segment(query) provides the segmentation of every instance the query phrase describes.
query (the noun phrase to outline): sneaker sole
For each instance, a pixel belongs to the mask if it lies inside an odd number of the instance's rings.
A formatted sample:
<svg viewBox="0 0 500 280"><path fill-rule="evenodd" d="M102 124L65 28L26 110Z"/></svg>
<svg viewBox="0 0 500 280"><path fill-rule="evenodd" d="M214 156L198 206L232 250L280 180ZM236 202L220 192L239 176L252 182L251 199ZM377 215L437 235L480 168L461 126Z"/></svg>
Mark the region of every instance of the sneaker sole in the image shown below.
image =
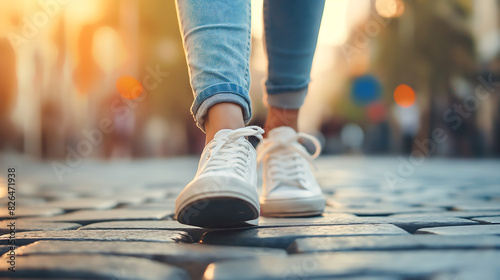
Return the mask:
<svg viewBox="0 0 500 280"><path fill-rule="evenodd" d="M258 225L253 220L258 219L259 215L258 210L250 203L244 200L232 197L219 197L206 198L195 200L185 206L178 211L177 220L181 223L206 228L232 228L254 226ZM200 205L206 206L200 209Z"/></svg>
<svg viewBox="0 0 500 280"><path fill-rule="evenodd" d="M322 214L326 205L326 201L322 195L317 197L305 198L300 198L277 200L265 200L261 201L261 212L262 216L277 217L298 217L317 216Z"/></svg>
<svg viewBox="0 0 500 280"><path fill-rule="evenodd" d="M258 199L257 191L248 186L242 186L243 182L234 178L225 178L224 184L218 185L213 185L213 179L207 178L201 178L192 184L186 187L187 191L179 195L176 202L176 213L175 217L179 222L183 224L207 228L230 228L254 226L258 225L259 210L260 210ZM204 186L212 186L204 191Z"/></svg>

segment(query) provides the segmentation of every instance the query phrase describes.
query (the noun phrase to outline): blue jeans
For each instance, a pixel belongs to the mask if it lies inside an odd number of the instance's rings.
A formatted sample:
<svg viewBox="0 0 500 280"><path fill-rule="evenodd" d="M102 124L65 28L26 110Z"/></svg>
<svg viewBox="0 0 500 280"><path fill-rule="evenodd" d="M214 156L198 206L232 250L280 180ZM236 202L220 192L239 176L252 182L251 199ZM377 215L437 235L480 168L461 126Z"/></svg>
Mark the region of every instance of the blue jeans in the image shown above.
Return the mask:
<svg viewBox="0 0 500 280"><path fill-rule="evenodd" d="M209 108L215 104L223 102L231 102L241 106L245 122L249 122L252 117L249 93L250 78L249 63L251 44L251 0L176 0L182 36L188 64L191 84L195 97L191 111L198 126L204 131L204 118ZM310 79L310 72L325 1L321 0L264 0L264 24L265 42L268 61L268 72L265 84L267 103L273 107L292 109L298 109L303 104Z"/></svg>

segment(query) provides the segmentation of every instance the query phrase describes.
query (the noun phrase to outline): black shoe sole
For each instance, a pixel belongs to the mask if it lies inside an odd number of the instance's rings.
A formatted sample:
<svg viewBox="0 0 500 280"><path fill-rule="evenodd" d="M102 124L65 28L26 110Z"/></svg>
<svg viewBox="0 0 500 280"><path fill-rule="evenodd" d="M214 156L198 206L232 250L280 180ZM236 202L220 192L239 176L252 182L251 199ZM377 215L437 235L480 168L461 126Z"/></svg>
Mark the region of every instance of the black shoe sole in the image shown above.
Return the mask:
<svg viewBox="0 0 500 280"><path fill-rule="evenodd" d="M259 211L251 204L243 200L232 197L216 197L214 198L208 198L197 200L187 205L180 210L177 216L178 221L183 224L207 228L233 228L255 226L246 222L259 218Z"/></svg>

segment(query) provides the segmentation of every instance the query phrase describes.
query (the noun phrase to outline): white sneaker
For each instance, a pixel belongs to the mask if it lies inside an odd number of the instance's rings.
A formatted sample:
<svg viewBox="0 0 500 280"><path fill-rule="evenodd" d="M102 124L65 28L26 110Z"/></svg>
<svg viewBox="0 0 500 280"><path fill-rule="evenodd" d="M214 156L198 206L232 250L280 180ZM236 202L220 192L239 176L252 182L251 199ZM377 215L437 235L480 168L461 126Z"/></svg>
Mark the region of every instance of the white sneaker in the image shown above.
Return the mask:
<svg viewBox="0 0 500 280"><path fill-rule="evenodd" d="M246 140L244 136L255 136L262 141L263 128L251 126L234 130L224 129L217 132L213 140L208 143L203 151L195 177L177 197L175 205L175 219L184 224L210 228L236 227L257 225L260 210L257 189L256 152L251 143Z"/></svg>
<svg viewBox="0 0 500 280"><path fill-rule="evenodd" d="M264 216L286 217L291 216L312 216L322 214L326 203L319 186L309 166L313 165L312 159L316 158L321 153L321 146L318 140L314 137L310 135L302 133L298 133L290 127L283 126L274 129L270 131L267 138L257 147L258 161L263 163L263 193L260 199L261 207L261 214ZM310 155L305 148L305 147L298 143L299 138L309 140L315 145L316 149L314 155Z"/></svg>

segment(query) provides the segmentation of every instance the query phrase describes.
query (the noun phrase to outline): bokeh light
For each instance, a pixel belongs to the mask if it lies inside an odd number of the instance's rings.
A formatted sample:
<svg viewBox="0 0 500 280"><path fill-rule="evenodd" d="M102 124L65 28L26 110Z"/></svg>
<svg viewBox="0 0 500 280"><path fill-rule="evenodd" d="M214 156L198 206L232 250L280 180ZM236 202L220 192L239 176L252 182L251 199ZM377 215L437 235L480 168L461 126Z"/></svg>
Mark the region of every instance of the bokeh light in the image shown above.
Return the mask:
<svg viewBox="0 0 500 280"><path fill-rule="evenodd" d="M105 10L103 7L106 1L92 0L87 0L83 1L71 1L68 5L62 4L68 21L69 21L75 24L83 25L83 24L96 22L102 18L105 14ZM67 1L57 1L63 3ZM36 3L35 1L30 1Z"/></svg>
<svg viewBox="0 0 500 280"><path fill-rule="evenodd" d="M368 119L371 123L378 123L386 119L387 117L387 112L386 108L382 102L375 102L369 105L366 107Z"/></svg>
<svg viewBox="0 0 500 280"><path fill-rule="evenodd" d="M122 76L117 80L116 85L118 91L124 98L129 99L134 99L142 95L143 91L143 87L141 83L134 78L130 76Z"/></svg>
<svg viewBox="0 0 500 280"><path fill-rule="evenodd" d="M362 129L359 125L352 123L345 125L342 129L340 135L343 146L348 147L352 149L360 149L362 146L364 139L364 133Z"/></svg>
<svg viewBox="0 0 500 280"><path fill-rule="evenodd" d="M409 107L413 105L415 101L415 94L413 89L409 86L405 84L401 84L396 87L396 88L394 92L394 99L397 104L402 107Z"/></svg>
<svg viewBox="0 0 500 280"><path fill-rule="evenodd" d="M399 0L377 0L375 6L377 12L380 16L385 17L398 17L402 15L404 11L404 5L403 1Z"/></svg>
<svg viewBox="0 0 500 280"><path fill-rule="evenodd" d="M356 104L361 106L365 106L375 101L380 97L381 93L381 86L377 78L371 75L364 75L354 79L351 92L351 96L353 100Z"/></svg>
<svg viewBox="0 0 500 280"><path fill-rule="evenodd" d="M96 62L103 70L109 73L118 68L126 61L126 56L123 43L119 33L114 29L108 26L102 27L96 30L93 40L93 46L92 52Z"/></svg>
<svg viewBox="0 0 500 280"><path fill-rule="evenodd" d="M76 148L82 130L99 127L101 119L108 118L116 122L117 127L90 156L106 158L169 156L201 152L205 137L194 124L188 108L192 103L192 90L174 1L142 1L138 0L108 1L17 0L0 2L0 29L4 43L0 53L3 71L10 75L0 75L0 137L0 152L16 151L40 159L65 158L67 144ZM410 153L415 136L428 135L437 125L446 128L457 125L453 104L464 104L463 99L474 95L475 89L481 82L486 87L479 94L492 93L489 100L475 100L482 110L472 110L467 125L460 126L460 133L449 133L450 140L435 154L446 156L471 156L500 155L499 107L493 91L500 67L500 2L495 0L476 1L334 0L326 1L310 77L312 81L302 111L306 112L298 124L305 132L325 136L325 155L349 151L350 143L342 143L341 132L344 127L344 141L361 131L346 125L358 124L365 136L360 151L368 153ZM252 0L252 51L249 72L253 79L249 91L253 99L254 123L263 126L267 112L261 101L264 94L260 81L267 77L268 64L263 35L263 0ZM142 100L130 118L122 119L115 102L117 98L129 105ZM429 118L430 113L442 116L451 108L453 112L445 118ZM5 195L5 188L0 178L0 196ZM142 78L151 75L151 88ZM467 98L465 104L471 108L473 104ZM410 86L395 88L402 83Z"/></svg>

